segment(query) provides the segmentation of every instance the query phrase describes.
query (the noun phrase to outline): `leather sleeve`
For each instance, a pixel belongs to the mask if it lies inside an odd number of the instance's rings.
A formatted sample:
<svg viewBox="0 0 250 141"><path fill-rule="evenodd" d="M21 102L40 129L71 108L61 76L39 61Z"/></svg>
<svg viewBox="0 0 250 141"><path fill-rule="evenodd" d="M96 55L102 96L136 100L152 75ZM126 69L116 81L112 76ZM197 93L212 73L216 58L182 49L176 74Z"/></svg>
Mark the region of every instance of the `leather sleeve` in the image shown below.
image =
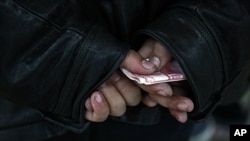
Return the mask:
<svg viewBox="0 0 250 141"><path fill-rule="evenodd" d="M117 69L124 58L128 50L128 46L123 43L119 42L102 27L84 18L84 13L75 1L60 0L60 2L45 1L41 0L36 2L23 0L10 1L5 0L0 2L0 51L0 96L16 103L32 107L41 111L52 120L61 120L55 118L64 117L68 118L63 120L78 123L87 123L84 119L84 102L94 89L104 81ZM64 13L60 15L57 13Z"/></svg>
<svg viewBox="0 0 250 141"><path fill-rule="evenodd" d="M182 1L168 9L164 14L151 24L139 32L135 37L135 44L141 44L145 38L149 36L154 38L163 44L180 64L186 74L193 93L189 95L193 100L195 104L195 110L188 115L194 119L201 119L205 117L214 110L218 104L229 103L238 99L246 89L249 80L250 72L250 16L245 5L236 0L230 0L226 1L220 0L216 0L212 1Z"/></svg>

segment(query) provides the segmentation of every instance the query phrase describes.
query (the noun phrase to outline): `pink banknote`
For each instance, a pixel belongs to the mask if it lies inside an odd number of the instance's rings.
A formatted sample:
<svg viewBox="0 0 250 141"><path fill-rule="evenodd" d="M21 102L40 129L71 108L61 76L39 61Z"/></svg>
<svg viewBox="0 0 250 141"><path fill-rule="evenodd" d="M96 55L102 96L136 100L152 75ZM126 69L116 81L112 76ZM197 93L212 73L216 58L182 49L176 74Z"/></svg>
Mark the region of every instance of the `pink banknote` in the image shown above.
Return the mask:
<svg viewBox="0 0 250 141"><path fill-rule="evenodd" d="M160 83L168 82L181 81L186 79L186 78L178 63L175 61L172 62L168 64L160 71L150 75L146 75L136 74L132 73L124 68L121 68L121 71L130 79L135 81L140 84L150 85Z"/></svg>

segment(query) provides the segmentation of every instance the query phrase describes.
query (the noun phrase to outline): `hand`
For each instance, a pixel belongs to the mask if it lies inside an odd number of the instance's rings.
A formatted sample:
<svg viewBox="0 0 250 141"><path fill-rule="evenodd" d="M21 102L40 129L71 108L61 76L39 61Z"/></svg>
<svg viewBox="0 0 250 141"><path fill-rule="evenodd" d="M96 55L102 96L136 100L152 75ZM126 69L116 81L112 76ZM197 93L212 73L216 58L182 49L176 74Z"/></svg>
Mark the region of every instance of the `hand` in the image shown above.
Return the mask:
<svg viewBox="0 0 250 141"><path fill-rule="evenodd" d="M158 93L150 93L144 97L143 98L142 100L144 104L150 107L152 107L156 105L157 104L159 104L164 107L168 108L172 116L173 115L179 122L183 123L187 121L187 113L192 111L194 107L194 105L192 101L188 98L186 97L188 90L189 92L187 84L184 82L172 82L171 84L172 92L172 96L162 95Z"/></svg>
<svg viewBox="0 0 250 141"><path fill-rule="evenodd" d="M147 85L139 85L142 89L148 92L148 95L144 97L143 98L142 100L144 104L151 107L157 105L155 104L159 104L164 107L169 108L171 114L180 122L186 122L187 120L187 112L191 112L193 110L194 106L193 102L189 99L186 95L187 90L185 89L187 85L185 82L178 82L176 83L164 83L146 86ZM152 63L156 65L159 71L163 69L166 65L166 64L170 62L174 59L162 44L155 40L151 39L147 41L146 41L138 53L144 58L146 58L149 60L145 62L148 63ZM133 73L137 73L139 72L135 72Z"/></svg>
<svg viewBox="0 0 250 141"><path fill-rule="evenodd" d="M117 72L115 72L111 77L111 78L101 85L92 95L85 103L86 111L85 118L91 121L98 122L100 122L106 120L109 115L114 116L120 116L125 113L127 104L129 106L134 106L138 104L141 100L141 95L139 87L138 87L133 83L125 77Z"/></svg>
<svg viewBox="0 0 250 141"><path fill-rule="evenodd" d="M105 121L108 117L109 115L114 116L121 116L126 110L126 106L134 106L138 104L141 100L141 92L139 87L135 85L135 83L130 80L123 75L118 72L115 72L111 77L110 79L109 79L99 87L96 91L92 93L91 97L86 100L85 105L86 110L85 114L85 118L91 121L96 122L100 122ZM150 74L154 72L156 68L157 67L153 64L147 63L146 70L143 66L141 61L144 59L137 53L136 52L131 50L128 54L124 61L123 60L122 66L129 66L129 68L132 68L141 73L146 74Z"/></svg>
<svg viewBox="0 0 250 141"><path fill-rule="evenodd" d="M125 112L126 108L126 105L131 105L129 106L137 105L141 96L139 88L134 85L135 84L123 76L119 74L119 76L123 77L124 83L123 88L115 86L115 83L111 84L117 89L112 89L110 85L103 84L106 87L100 86L102 87L92 94L91 98L88 99L85 104L86 110L87 108L85 118L91 121L100 122L106 120L109 115L118 116ZM166 50L166 49L159 44L155 44L156 42L152 40L148 40L144 45L139 52L139 54L131 50L121 65L121 66L135 73L142 74L151 74L156 71L160 70L164 65L172 59L172 57ZM159 84L151 85L147 86L143 85L138 85L150 94L142 99L144 103L149 106L153 106L158 103L165 107L168 107L170 110L172 115L176 117L180 122L185 122L187 118L186 112L193 110L193 104L191 100L183 96L175 96L169 97L169 95L178 94L178 92L174 91L170 85L166 83L161 83ZM126 91L128 87L129 90L131 85L133 85L132 93L127 93ZM116 73L111 78L111 82L115 80L118 81ZM104 95L103 92L107 94L110 93L114 93L116 97ZM127 95L127 101L125 97L122 103L122 97L117 96L119 95L122 96ZM182 108L185 106L178 106L184 104L182 103L187 103L187 108ZM150 58L150 60L146 62L145 58ZM123 93L118 89L124 89ZM115 102L116 99L120 99L119 102ZM134 100L134 103L129 101ZM162 95L165 98L161 98ZM98 98L100 102L98 104ZM129 86L125 88L124 86ZM160 56L160 59L157 57ZM104 90L102 91L98 90Z"/></svg>

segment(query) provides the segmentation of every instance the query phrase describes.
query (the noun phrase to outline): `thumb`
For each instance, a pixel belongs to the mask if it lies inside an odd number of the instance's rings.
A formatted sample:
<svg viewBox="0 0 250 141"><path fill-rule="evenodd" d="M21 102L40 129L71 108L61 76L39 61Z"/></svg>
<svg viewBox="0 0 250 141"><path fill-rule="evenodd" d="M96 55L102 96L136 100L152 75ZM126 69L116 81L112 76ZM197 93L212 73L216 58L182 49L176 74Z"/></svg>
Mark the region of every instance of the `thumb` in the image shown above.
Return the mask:
<svg viewBox="0 0 250 141"><path fill-rule="evenodd" d="M124 68L128 70L133 73L140 74L151 74L157 70L158 70L159 65L160 63L160 59L156 57L155 56L154 61L148 60L149 59L144 59L143 57L133 50L130 50L127 55L123 62L122 63L120 67Z"/></svg>

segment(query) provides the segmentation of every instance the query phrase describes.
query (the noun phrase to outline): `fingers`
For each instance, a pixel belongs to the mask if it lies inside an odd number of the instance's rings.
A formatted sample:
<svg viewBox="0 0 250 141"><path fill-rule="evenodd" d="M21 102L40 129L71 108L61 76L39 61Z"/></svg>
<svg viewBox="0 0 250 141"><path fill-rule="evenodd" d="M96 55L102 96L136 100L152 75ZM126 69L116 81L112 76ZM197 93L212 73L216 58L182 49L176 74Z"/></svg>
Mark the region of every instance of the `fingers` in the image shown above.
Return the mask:
<svg viewBox="0 0 250 141"><path fill-rule="evenodd" d="M153 95L155 96L150 95L151 98L159 104L164 107L168 108L170 111L171 115L173 115L179 122L183 123L187 121L188 117L187 118L187 113L192 111L194 106L191 100L185 97L181 96L165 96Z"/></svg>
<svg viewBox="0 0 250 141"><path fill-rule="evenodd" d="M123 62L122 61L121 67L125 68L129 70L134 73L141 74L152 74L155 70L159 69L157 68L158 66L152 63L147 61L141 56L136 52L132 50L130 50L127 55Z"/></svg>
<svg viewBox="0 0 250 141"><path fill-rule="evenodd" d="M172 88L172 96L162 95L161 95L158 93L149 93L149 95L147 97L143 98L143 103L149 106L153 105L155 103L160 104L160 105L169 109L171 114L180 122L182 123L187 121L188 118L187 113L192 111L194 109L194 105L192 101L187 96L186 98L187 93L186 86L187 88L186 83L173 83L175 84L171 86Z"/></svg>
<svg viewBox="0 0 250 141"><path fill-rule="evenodd" d="M168 61L169 63L172 59L172 56L163 45L159 42L155 42L155 46L153 52L153 56L158 56L156 57L160 58L161 63L160 65L160 69L164 67L167 63Z"/></svg>
<svg viewBox="0 0 250 141"><path fill-rule="evenodd" d="M149 97L151 96L147 96L149 95L143 97L142 102L146 105L150 107L156 106L158 103L163 106L168 108L172 116L176 118L176 120L177 120L182 123L186 122L188 118L187 112L189 112L192 110L187 108L188 106L181 102L180 103L177 101L173 99L170 98L172 97L166 96L164 98L164 95L161 99L165 102L159 102L159 100L157 99L153 100L153 98ZM171 100L175 101L174 103L176 104L171 104L172 101Z"/></svg>
<svg viewBox="0 0 250 141"><path fill-rule="evenodd" d="M98 89L98 90L102 92L109 105L110 113L110 115L115 116L120 116L124 114L126 110L126 104L123 98L119 92L111 83L107 82L105 82L105 83L101 85Z"/></svg>
<svg viewBox="0 0 250 141"><path fill-rule="evenodd" d="M105 99L103 95L99 92L94 92L89 99L86 100L85 105L86 109L85 116L86 119L95 122L101 122L106 120L109 114L109 108L108 104Z"/></svg>
<svg viewBox="0 0 250 141"><path fill-rule="evenodd" d="M156 65L158 70L159 70L164 67L167 63L168 62L172 59L172 57L165 47L159 42L153 39L148 39L143 45L138 52L144 59L148 58L149 62L151 62Z"/></svg>
<svg viewBox="0 0 250 141"><path fill-rule="evenodd" d="M168 83L157 83L159 84L147 85L143 85L139 84L137 85L145 91L151 94L156 94L164 96L171 96L173 93L172 89Z"/></svg>
<svg viewBox="0 0 250 141"><path fill-rule="evenodd" d="M192 101L188 98L183 96L174 96L176 95L170 96L164 96L152 94L149 96L155 101L164 107L171 109L177 110L181 111L190 112L192 111L194 106Z"/></svg>
<svg viewBox="0 0 250 141"><path fill-rule="evenodd" d="M142 101L145 105L149 107L153 107L157 105L158 103L153 100L150 96L146 95L142 98Z"/></svg>
<svg viewBox="0 0 250 141"><path fill-rule="evenodd" d="M154 47L156 40L150 39L146 41L142 46L138 52L143 58L149 58L149 55L150 57L153 52L154 48Z"/></svg>
<svg viewBox="0 0 250 141"><path fill-rule="evenodd" d="M110 79L111 84L115 87L122 96L124 99L126 103L126 105L131 106L135 106L139 104L141 100L141 91L139 87L137 86L127 78L126 77L122 75L117 72L113 74Z"/></svg>
<svg viewBox="0 0 250 141"><path fill-rule="evenodd" d="M92 93L91 98L87 99L85 103L86 112L85 116L88 120L96 122L104 121L109 115L114 116L120 116L124 114L126 110L126 106L134 106L140 103L141 99L141 92L140 88L127 78L119 73L120 72L115 72L110 78L109 80L108 80L99 87L96 92Z"/></svg>
<svg viewBox="0 0 250 141"><path fill-rule="evenodd" d="M120 116L124 114L126 110L126 106L134 106L140 103L141 99L141 97L140 88L138 87L128 79L122 75L121 75L117 72L115 72L108 81L101 85L98 89L98 90L102 92L109 106L110 111L110 115L115 116Z"/></svg>
<svg viewBox="0 0 250 141"><path fill-rule="evenodd" d="M185 123L187 121L188 117L187 112L184 112L176 110L170 109L170 111L171 115L175 117L177 121L182 122L180 123Z"/></svg>
<svg viewBox="0 0 250 141"><path fill-rule="evenodd" d="M85 103L86 111L86 118L92 121L104 121L109 115L116 116L120 116L124 114L126 110L126 105L133 106L138 105L141 100L148 106L152 107L159 104L170 109L171 113L182 122L183 122L187 119L186 112L192 111L193 107L193 104L191 100L185 97L176 95L172 96L175 93L168 83L163 83L152 85L139 85L132 82L122 75L116 72L112 76L112 77L98 88L98 92L94 92L91 97ZM141 49L140 49L138 53L132 50L129 51L126 57L122 63L120 67L123 67L136 74L151 74L162 69L167 63L171 61L172 57L165 48L157 41L152 39L145 42ZM140 88L149 93L150 95L143 98L141 97Z"/></svg>

